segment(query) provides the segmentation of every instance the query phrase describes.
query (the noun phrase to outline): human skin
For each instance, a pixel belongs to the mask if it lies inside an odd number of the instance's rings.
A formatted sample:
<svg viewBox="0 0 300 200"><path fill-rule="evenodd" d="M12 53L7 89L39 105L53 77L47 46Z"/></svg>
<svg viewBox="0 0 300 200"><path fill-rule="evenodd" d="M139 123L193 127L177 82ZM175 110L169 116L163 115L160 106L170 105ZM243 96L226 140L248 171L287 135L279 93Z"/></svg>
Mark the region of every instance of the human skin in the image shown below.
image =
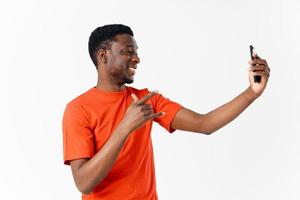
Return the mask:
<svg viewBox="0 0 300 200"><path fill-rule="evenodd" d="M145 102L157 93L151 92L139 100L135 95L132 95L133 101L126 111L124 117L119 124L103 147L91 158L83 158L70 161L73 177L76 185L79 191L85 194L89 194L94 188L98 184L105 178L115 162L127 138L133 131L142 126L148 121L155 118L160 117L165 113L161 112L155 114L152 107ZM251 104L256 99L262 94L266 87L270 73L270 69L266 61L258 56L254 55L254 60L249 61L250 66L249 71L249 87L231 101L205 114L200 114L191 110L184 108L178 111L171 124L172 128L180 130L205 134L209 135L221 128L233 120ZM133 83L135 72L140 61L137 52L138 47L134 38L127 34L119 34L111 44L111 48L107 50L100 49L97 53L98 73L98 80L96 88L101 90L112 91L120 91L124 89L126 83ZM257 75L261 76L261 82L255 83L253 77Z"/></svg>

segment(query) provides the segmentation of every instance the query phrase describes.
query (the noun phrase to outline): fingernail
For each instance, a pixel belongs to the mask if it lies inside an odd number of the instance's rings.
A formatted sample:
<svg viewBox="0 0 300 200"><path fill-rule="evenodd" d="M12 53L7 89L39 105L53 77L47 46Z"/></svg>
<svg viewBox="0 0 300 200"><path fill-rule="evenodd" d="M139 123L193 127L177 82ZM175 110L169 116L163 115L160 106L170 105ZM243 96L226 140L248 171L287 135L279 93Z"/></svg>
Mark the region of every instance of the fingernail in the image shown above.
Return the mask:
<svg viewBox="0 0 300 200"><path fill-rule="evenodd" d="M165 115L165 112L162 112L162 115Z"/></svg>

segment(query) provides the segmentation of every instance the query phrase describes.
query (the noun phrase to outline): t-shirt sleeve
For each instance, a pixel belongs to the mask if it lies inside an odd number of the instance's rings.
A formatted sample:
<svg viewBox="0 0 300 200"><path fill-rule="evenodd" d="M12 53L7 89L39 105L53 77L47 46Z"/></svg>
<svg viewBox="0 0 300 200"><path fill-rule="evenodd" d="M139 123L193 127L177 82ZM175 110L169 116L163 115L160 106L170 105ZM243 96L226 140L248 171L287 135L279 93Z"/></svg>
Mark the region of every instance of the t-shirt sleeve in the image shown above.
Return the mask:
<svg viewBox="0 0 300 200"><path fill-rule="evenodd" d="M166 98L162 95L158 93L159 94L157 94L151 98L153 104L153 108L155 113L160 112L165 112L165 115L162 116L158 118L155 118L154 121L158 123L163 127L170 133L174 132L176 130L171 127L171 124L176 114L182 107L181 105L177 103L170 100L171 99Z"/></svg>
<svg viewBox="0 0 300 200"><path fill-rule="evenodd" d="M83 158L91 158L94 154L94 136L91 130L89 125L89 121L86 114L83 109L80 105L73 102L68 104L65 109L62 122L63 136L64 163L65 164L69 165L71 160Z"/></svg>

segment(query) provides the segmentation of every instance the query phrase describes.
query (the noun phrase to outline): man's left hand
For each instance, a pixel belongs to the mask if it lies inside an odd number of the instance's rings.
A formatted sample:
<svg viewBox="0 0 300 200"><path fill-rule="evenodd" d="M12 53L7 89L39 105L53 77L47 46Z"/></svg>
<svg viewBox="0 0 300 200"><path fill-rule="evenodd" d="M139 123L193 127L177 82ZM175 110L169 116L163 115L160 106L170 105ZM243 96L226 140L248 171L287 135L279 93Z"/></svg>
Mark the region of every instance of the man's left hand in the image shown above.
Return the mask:
<svg viewBox="0 0 300 200"><path fill-rule="evenodd" d="M251 65L249 69L249 77L250 87L254 93L256 97L260 96L262 94L266 87L270 73L270 69L268 66L267 61L261 58L256 54L253 55L254 59L248 62ZM254 76L260 76L261 78L260 82L254 82Z"/></svg>

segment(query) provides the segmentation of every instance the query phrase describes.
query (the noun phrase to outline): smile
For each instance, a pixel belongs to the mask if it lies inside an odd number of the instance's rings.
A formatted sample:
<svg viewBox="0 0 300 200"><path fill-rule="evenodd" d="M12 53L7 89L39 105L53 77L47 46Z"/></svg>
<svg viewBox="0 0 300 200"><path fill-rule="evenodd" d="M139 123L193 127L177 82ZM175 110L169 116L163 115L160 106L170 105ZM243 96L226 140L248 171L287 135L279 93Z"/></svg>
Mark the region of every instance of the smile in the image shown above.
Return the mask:
<svg viewBox="0 0 300 200"><path fill-rule="evenodd" d="M135 75L136 71L135 73L136 67L129 67L129 71L133 74L131 75Z"/></svg>

